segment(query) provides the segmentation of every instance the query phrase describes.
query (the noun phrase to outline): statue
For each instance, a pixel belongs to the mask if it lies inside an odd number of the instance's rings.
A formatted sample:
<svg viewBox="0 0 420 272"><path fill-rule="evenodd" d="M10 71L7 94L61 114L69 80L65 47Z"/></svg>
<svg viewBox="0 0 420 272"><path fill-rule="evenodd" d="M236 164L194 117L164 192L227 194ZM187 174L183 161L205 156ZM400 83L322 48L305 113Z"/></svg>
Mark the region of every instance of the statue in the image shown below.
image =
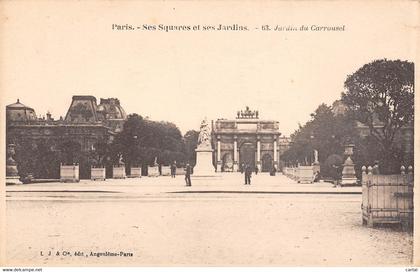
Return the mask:
<svg viewBox="0 0 420 272"><path fill-rule="evenodd" d="M202 121L200 128L200 131L198 139L198 147L202 148L203 147L210 147L211 145L210 139L211 135L210 129L206 118Z"/></svg>
<svg viewBox="0 0 420 272"><path fill-rule="evenodd" d="M23 184L20 180L20 176L18 175L17 164L13 157L15 156L15 147L17 147L13 144L9 144L7 147L6 171L6 185L13 184Z"/></svg>
<svg viewBox="0 0 420 272"><path fill-rule="evenodd" d="M314 151L314 163L318 163L319 162L318 159L318 152L315 148Z"/></svg>
<svg viewBox="0 0 420 272"><path fill-rule="evenodd" d="M212 163L213 154L213 150L211 146L211 131L206 118L201 122L199 135L198 137L197 148L195 149L196 153L196 161L195 165L193 169L193 177L200 177L204 178L209 177L215 177L215 169Z"/></svg>
<svg viewBox="0 0 420 272"><path fill-rule="evenodd" d="M122 155L120 152L118 155L118 166L124 165L124 162L122 160Z"/></svg>
<svg viewBox="0 0 420 272"><path fill-rule="evenodd" d="M237 114L237 118L240 119L254 119L254 118L258 119L259 113L259 112L255 110L253 111L250 110L249 106L246 106L244 111L242 110L238 111Z"/></svg>

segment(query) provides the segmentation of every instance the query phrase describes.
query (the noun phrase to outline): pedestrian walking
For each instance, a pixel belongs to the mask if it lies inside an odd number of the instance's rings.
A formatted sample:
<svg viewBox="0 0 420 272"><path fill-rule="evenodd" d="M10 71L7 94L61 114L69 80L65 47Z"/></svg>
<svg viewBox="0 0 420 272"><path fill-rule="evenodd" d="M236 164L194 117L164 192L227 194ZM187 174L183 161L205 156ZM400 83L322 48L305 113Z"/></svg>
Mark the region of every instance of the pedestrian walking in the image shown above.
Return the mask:
<svg viewBox="0 0 420 272"><path fill-rule="evenodd" d="M175 160L171 166L171 177L174 178L175 178L176 174L176 163Z"/></svg>
<svg viewBox="0 0 420 272"><path fill-rule="evenodd" d="M190 165L187 163L185 170L185 176L186 186L191 186L191 176L190 178L192 170Z"/></svg>
<svg viewBox="0 0 420 272"><path fill-rule="evenodd" d="M256 166L255 169L255 174L257 175L259 171L258 166Z"/></svg>

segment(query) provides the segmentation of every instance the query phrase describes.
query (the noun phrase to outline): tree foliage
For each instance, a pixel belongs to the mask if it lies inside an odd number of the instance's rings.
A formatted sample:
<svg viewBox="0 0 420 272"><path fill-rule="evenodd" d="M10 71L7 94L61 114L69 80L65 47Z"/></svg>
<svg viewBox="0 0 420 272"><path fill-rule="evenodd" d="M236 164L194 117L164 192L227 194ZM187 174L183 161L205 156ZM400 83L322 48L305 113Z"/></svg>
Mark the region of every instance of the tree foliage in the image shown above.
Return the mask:
<svg viewBox="0 0 420 272"><path fill-rule="evenodd" d="M158 122L147 120L136 114L131 114L128 118L124 125L122 132L117 135L110 148L112 163L117 163L121 154L125 163L131 165L153 164L156 157L158 163L168 165L174 161L185 161L183 138L180 131L174 124L167 122Z"/></svg>
<svg viewBox="0 0 420 272"><path fill-rule="evenodd" d="M197 144L198 140L199 132L194 130L188 130L184 136L185 150L184 149L186 161L187 162L191 163L189 164L194 164L196 160L196 154L195 149L197 148Z"/></svg>
<svg viewBox="0 0 420 272"><path fill-rule="evenodd" d="M354 122L345 115L340 115L334 116L331 107L325 104L321 104L311 115L311 119L297 130L291 135L292 145L281 157L286 163L295 165L298 163L302 165L309 165L314 162L314 149L318 150L318 158L321 163L321 170L324 177L329 175L331 165L322 165L330 155L336 154L341 156L344 150L344 144L347 142L358 142L358 136L354 128Z"/></svg>
<svg viewBox="0 0 420 272"><path fill-rule="evenodd" d="M412 125L414 117L414 64L410 62L397 60L393 61L384 59L382 60L377 60L365 65L348 77L345 83L346 92L342 93L342 99L349 108L349 112L354 119L369 127L370 135L375 141L382 154L379 159L382 166L382 172L386 173L397 171L401 161L401 148L395 145L395 140L398 134L404 126Z"/></svg>

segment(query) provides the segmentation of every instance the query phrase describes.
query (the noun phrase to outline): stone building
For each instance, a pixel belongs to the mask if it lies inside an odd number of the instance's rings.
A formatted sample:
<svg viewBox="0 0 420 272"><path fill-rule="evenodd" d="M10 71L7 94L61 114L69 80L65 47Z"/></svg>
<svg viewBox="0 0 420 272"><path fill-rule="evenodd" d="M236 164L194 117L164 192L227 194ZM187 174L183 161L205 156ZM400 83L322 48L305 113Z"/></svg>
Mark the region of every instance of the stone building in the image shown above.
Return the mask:
<svg viewBox="0 0 420 272"><path fill-rule="evenodd" d="M271 170L274 165L280 171L282 164L279 159L281 154L289 147L290 143L289 139L285 137L280 137L279 125L278 121L260 119L258 111L251 111L247 106L245 111L238 111L236 119L233 120L219 119L212 123L212 136L213 146L215 150L214 155L214 160L216 167L216 171L233 172L242 170L243 166L248 164L252 167L258 167L259 171L267 172Z"/></svg>
<svg viewBox="0 0 420 272"><path fill-rule="evenodd" d="M25 146L29 146L35 150L41 145L49 151L59 154L63 148L73 145L82 154L86 154L94 149L97 142L111 142L117 132L121 131L126 118L126 114L120 104L119 100L115 98L101 99L98 105L94 96L73 96L72 101L65 117L57 120L53 119L50 113L47 113L45 118L37 117L34 109L23 104L19 101L6 107L6 134L7 144L12 143L16 144L17 148ZM81 165L81 175L85 172L82 168L87 168L91 165ZM50 174L54 176L57 174Z"/></svg>

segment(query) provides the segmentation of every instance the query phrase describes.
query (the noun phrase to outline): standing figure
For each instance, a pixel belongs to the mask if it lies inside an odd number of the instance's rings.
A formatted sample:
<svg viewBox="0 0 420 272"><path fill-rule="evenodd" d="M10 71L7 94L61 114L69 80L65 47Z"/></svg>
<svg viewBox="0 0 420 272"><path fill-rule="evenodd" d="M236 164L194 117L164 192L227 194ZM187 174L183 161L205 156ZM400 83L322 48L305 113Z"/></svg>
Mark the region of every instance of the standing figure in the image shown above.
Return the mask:
<svg viewBox="0 0 420 272"><path fill-rule="evenodd" d="M175 178L176 174L176 162L172 162L174 163L171 165L171 177L174 178Z"/></svg>
<svg viewBox="0 0 420 272"><path fill-rule="evenodd" d="M257 175L259 170L257 165L256 167L255 165L255 174Z"/></svg>
<svg viewBox="0 0 420 272"><path fill-rule="evenodd" d="M340 185L339 181L340 179L340 173L339 169L340 167L335 164L332 165L333 170L334 174L333 172L334 178L333 176L334 180L334 186L333 186L334 188Z"/></svg>
<svg viewBox="0 0 420 272"><path fill-rule="evenodd" d="M248 165L246 165L245 170L245 185L249 185L251 184L251 180L252 170L250 166Z"/></svg>
<svg viewBox="0 0 420 272"><path fill-rule="evenodd" d="M191 186L191 165L190 167L189 163L187 163L185 171L185 176L186 186Z"/></svg>
<svg viewBox="0 0 420 272"><path fill-rule="evenodd" d="M270 171L270 176L275 176L277 171L276 167L277 166L273 165Z"/></svg>

